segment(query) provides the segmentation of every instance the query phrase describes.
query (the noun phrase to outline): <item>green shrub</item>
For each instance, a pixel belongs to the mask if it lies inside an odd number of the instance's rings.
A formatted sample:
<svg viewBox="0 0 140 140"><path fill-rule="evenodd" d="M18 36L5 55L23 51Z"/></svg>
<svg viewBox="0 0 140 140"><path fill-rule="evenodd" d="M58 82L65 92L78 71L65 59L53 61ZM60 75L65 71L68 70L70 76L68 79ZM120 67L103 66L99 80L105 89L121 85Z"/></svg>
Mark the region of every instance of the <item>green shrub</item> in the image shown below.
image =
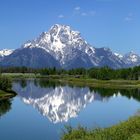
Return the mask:
<svg viewBox="0 0 140 140"><path fill-rule="evenodd" d="M128 140L140 140L140 134L135 134Z"/></svg>
<svg viewBox="0 0 140 140"><path fill-rule="evenodd" d="M8 90L12 88L12 83L10 79L8 77L4 76L0 76L0 89L3 90L7 91Z"/></svg>
<svg viewBox="0 0 140 140"><path fill-rule="evenodd" d="M62 140L140 140L140 117L136 116L137 117L130 118L128 121L120 123L120 124L113 126L109 128L99 129L89 130L82 128L73 129L70 131L66 131L66 133L62 136Z"/></svg>

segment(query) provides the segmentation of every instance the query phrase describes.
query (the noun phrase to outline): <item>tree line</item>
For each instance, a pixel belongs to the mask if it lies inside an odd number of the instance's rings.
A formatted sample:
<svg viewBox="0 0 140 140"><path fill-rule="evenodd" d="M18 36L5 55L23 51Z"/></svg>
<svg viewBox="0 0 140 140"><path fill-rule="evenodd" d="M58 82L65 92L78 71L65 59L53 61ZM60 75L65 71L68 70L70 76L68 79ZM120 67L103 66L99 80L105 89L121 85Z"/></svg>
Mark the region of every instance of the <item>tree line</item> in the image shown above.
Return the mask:
<svg viewBox="0 0 140 140"><path fill-rule="evenodd" d="M35 69L31 68L23 67L18 67L4 68L0 68L0 72L3 73L33 73L37 74L38 73L42 75L72 75L78 78L78 77L82 77L98 79L103 80L117 79L132 80L140 80L140 66L132 67L132 68L114 69L110 68L106 66L104 67L98 68L96 67L88 69L83 68L79 68L67 70L63 69L50 68Z"/></svg>

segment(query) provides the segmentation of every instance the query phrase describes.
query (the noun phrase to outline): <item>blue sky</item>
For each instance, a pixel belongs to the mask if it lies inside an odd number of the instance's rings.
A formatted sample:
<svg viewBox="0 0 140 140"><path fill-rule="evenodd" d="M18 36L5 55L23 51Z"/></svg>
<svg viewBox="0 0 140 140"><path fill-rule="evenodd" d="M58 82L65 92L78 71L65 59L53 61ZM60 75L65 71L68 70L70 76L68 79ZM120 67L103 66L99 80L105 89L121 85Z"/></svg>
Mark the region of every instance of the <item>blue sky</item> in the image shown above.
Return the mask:
<svg viewBox="0 0 140 140"><path fill-rule="evenodd" d="M48 31L51 26L57 23L62 24L71 25L72 29L80 31L83 37L92 45L96 47L110 47L113 51L118 52L123 54L132 50L140 54L140 1L138 0L0 0L0 49L7 48L19 48L23 43L27 41L35 38L43 31Z"/></svg>

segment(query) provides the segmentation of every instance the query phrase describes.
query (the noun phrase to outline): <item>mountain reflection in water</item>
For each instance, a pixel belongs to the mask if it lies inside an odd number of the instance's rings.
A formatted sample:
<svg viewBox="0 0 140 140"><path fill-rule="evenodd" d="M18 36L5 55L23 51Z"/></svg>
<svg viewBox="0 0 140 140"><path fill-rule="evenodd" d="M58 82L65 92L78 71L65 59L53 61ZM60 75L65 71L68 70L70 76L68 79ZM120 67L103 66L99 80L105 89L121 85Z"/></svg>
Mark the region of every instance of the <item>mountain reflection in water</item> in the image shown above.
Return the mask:
<svg viewBox="0 0 140 140"><path fill-rule="evenodd" d="M13 89L18 93L18 95L22 100L25 104L27 104L31 105L39 111L42 115L47 117L51 122L55 123L62 122L66 122L71 118L73 118L77 116L81 109L86 107L87 104L92 102L96 100L97 101L108 101L110 97L116 97L120 95L125 96L131 99L132 98L139 100L140 100L140 96L139 91L138 89L134 90L120 90L115 90L101 89L85 87L79 87L67 85L62 85L58 83L53 82L44 80L23 80L21 81L15 81L13 85Z"/></svg>

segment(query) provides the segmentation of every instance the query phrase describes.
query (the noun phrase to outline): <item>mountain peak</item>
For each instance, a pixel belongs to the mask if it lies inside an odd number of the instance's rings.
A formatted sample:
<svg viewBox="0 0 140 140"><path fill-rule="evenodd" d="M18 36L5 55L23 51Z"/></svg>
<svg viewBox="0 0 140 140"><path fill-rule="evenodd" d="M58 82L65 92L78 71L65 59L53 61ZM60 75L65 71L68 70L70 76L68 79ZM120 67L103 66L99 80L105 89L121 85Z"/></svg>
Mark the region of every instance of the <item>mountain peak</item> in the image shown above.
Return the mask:
<svg viewBox="0 0 140 140"><path fill-rule="evenodd" d="M10 55L14 50L6 49L2 49L4 50L0 50L0 56L2 57Z"/></svg>
<svg viewBox="0 0 140 140"><path fill-rule="evenodd" d="M40 50L40 54L44 54L44 55L43 59L48 57L50 56L52 60L51 63L55 61L59 66L65 69L78 68L84 67L85 68L90 68L95 66L98 67L106 66L106 65L112 68L119 68L135 66L140 64L140 56L136 54L132 51L128 54L124 55L125 56L115 53L113 53L111 49L106 47L100 48L95 48L88 44L78 31L73 30L70 26L58 24L56 24L52 26L48 32L42 32L36 39L26 42L22 47L22 48L17 51L15 51L11 57L13 56L13 59L15 59L15 55L17 56L16 60L18 65L20 63L18 58L21 57L24 61L25 59L23 54L23 56L20 55L20 51L26 53L23 51L25 50L22 51L22 49L29 50L28 57L30 61L30 57L35 56L31 53L37 54L37 50ZM37 57L39 62L34 62L40 67L47 67L47 65L45 65L40 64L42 57L39 53ZM50 63L47 62L46 64L48 63L48 66L50 66ZM16 61L11 59L8 61ZM27 59L26 59L27 62L29 60ZM4 61L3 59L3 63L5 63Z"/></svg>
<svg viewBox="0 0 140 140"><path fill-rule="evenodd" d="M140 58L140 56L133 51L131 51L125 55L124 54L124 58L123 58L125 61L126 62L129 64L134 63L138 64L137 63L139 64Z"/></svg>
<svg viewBox="0 0 140 140"><path fill-rule="evenodd" d="M125 55L128 57L138 57L139 55L133 51L131 51Z"/></svg>
<svg viewBox="0 0 140 140"><path fill-rule="evenodd" d="M85 42L86 44L86 41L81 37L79 32L77 31L72 30L70 27L71 26L56 24L52 26L48 32L42 32L38 38L34 40L26 42L23 46L23 48L27 48L40 47L42 48L42 46L46 48L46 46L50 46L51 47L49 48L54 50L55 48L59 50L58 51L62 50L63 47L69 46L73 43L77 43L77 44L81 42L83 43Z"/></svg>
<svg viewBox="0 0 140 140"><path fill-rule="evenodd" d="M67 41L71 41L76 38L79 38L80 37L80 33L77 31L72 30L70 26L65 25L55 24L56 25L52 26L48 33L53 37L55 38L59 38L62 40L59 40L63 43L66 43Z"/></svg>
<svg viewBox="0 0 140 140"><path fill-rule="evenodd" d="M70 26L61 24L54 24L50 29L50 30L55 29L69 29L70 30L71 29Z"/></svg>
<svg viewBox="0 0 140 140"><path fill-rule="evenodd" d="M126 54L127 55L132 55L137 54L135 52L131 50L131 51Z"/></svg>
<svg viewBox="0 0 140 140"><path fill-rule="evenodd" d="M28 42L23 45L23 48L41 48L43 49L52 55L58 60L62 63L64 64L64 58L65 60L68 56L70 60L72 56L71 57L68 53L69 51L69 53L75 49L77 49L77 51L83 51L87 53L93 54L94 52L94 48L92 47L83 39L78 31L75 31L70 28L70 26L64 25L56 24L52 26L48 32L42 32L40 36L34 40Z"/></svg>

